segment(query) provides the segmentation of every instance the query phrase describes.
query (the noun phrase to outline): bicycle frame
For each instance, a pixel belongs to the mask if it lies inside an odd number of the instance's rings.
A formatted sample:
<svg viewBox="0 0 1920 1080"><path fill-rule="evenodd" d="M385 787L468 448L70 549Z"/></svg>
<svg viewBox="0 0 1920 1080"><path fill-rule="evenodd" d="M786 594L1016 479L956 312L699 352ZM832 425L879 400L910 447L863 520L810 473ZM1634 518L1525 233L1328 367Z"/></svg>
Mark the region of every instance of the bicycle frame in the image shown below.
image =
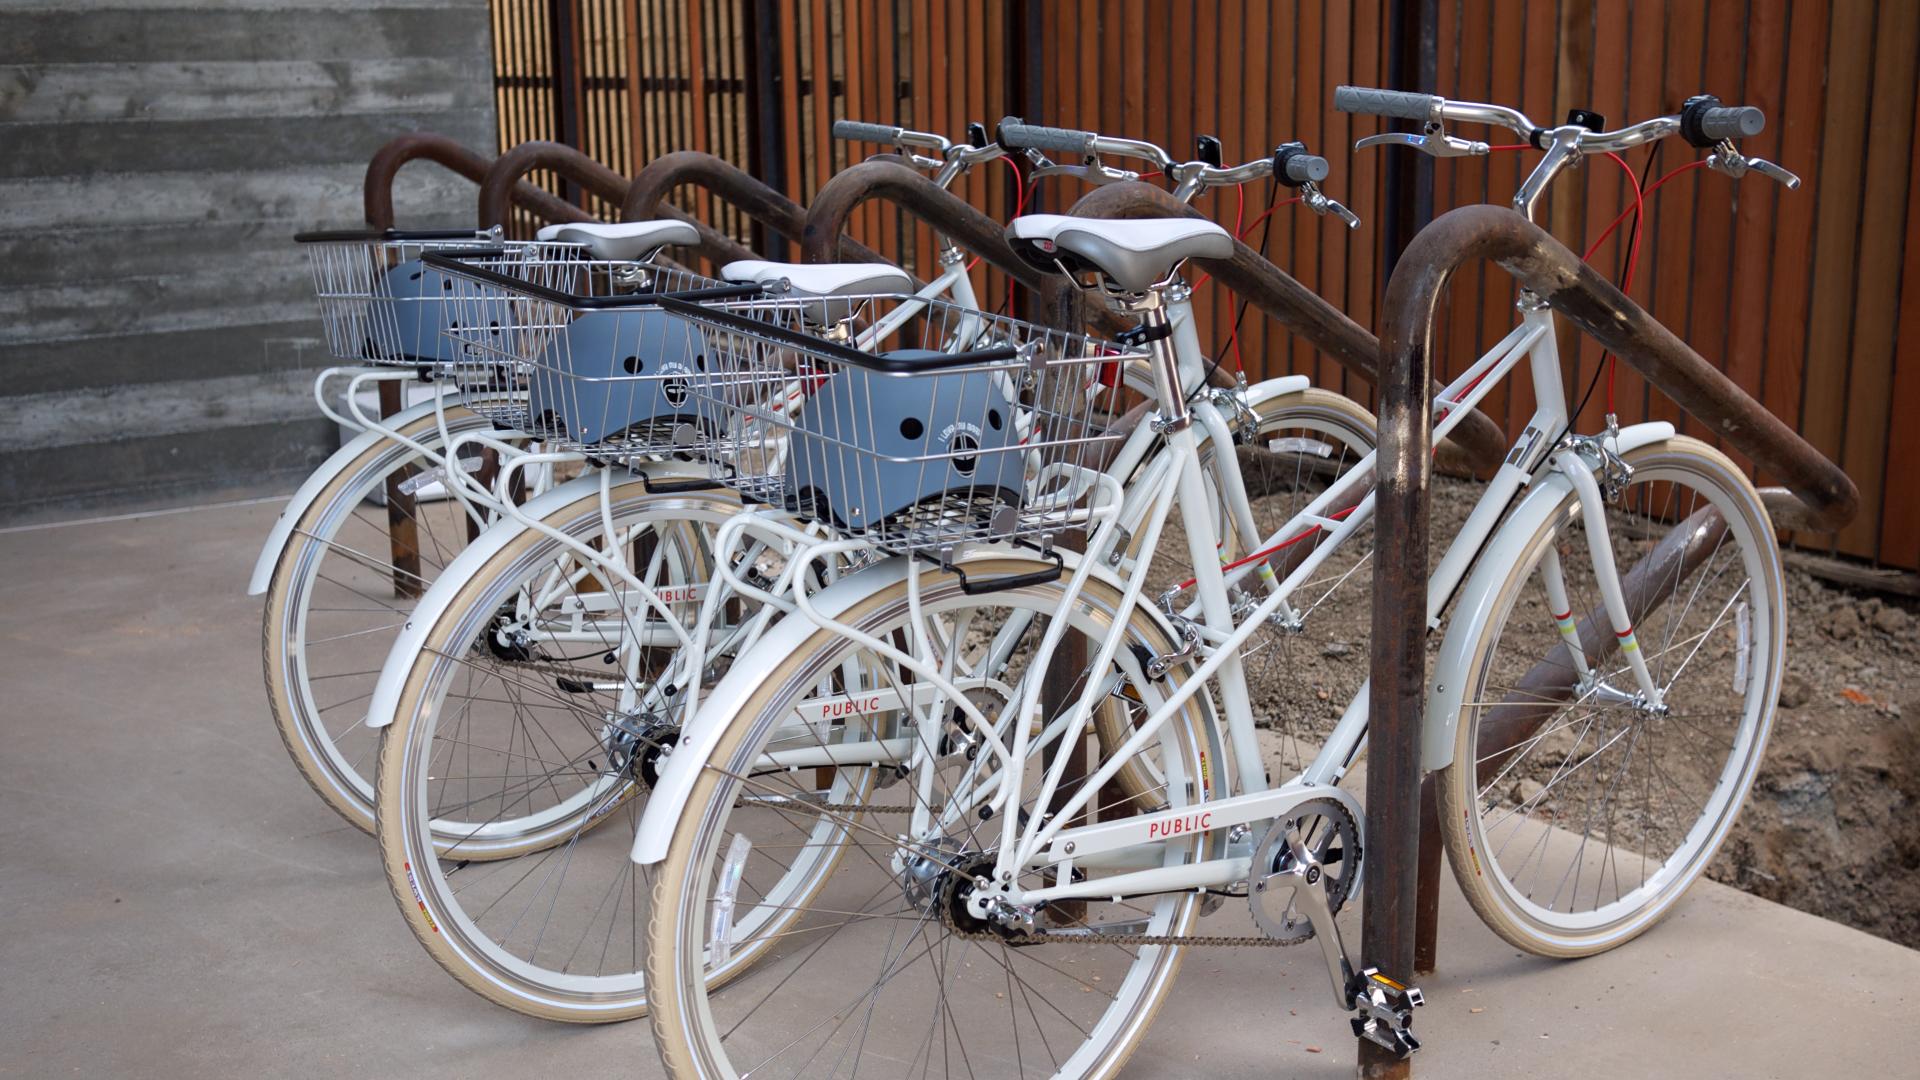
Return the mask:
<svg viewBox="0 0 1920 1080"><path fill-rule="evenodd" d="M1186 290L1173 286L1161 315L1173 332L1153 347L1162 404L1182 402L1187 423L1139 427L1116 454L1106 480L1142 471L1113 510L1098 512L1086 554L1075 560L1062 605L1073 605L1098 566L1125 566L1123 543L1136 540L1142 553L1127 575L1123 605L1140 601L1146 567L1177 501L1195 572L1195 600L1166 614L1176 626L1191 626L1212 652L1182 679L1062 805L1051 804L1063 778L1066 754L1052 760L1035 801L1047 811L1023 827L1017 814L1001 815L996 875L1052 866L1057 884L1006 891L1001 899L1015 904L1229 886L1248 877L1249 853L1241 843L1221 849L1226 855L1175 868L1162 867L1157 853L1167 841L1273 819L1311 798L1349 797L1336 786L1366 743L1366 690L1351 702L1324 747L1300 775L1271 787L1259 754L1251 698L1239 661L1240 649L1269 622L1297 617L1288 600L1371 517L1374 502L1370 490L1339 518L1335 507L1372 474L1375 455L1366 455L1260 547L1230 566L1221 565L1209 483L1242 536L1252 536L1250 504L1229 456L1217 454L1211 471L1202 465L1202 440L1231 439L1231 420L1208 394L1184 402L1204 376L1205 359L1194 336ZM1550 310L1529 296L1521 297L1519 324L1439 393L1434 438L1441 438L1523 361L1533 376L1537 408L1429 581L1428 612L1432 623L1494 536L1512 499L1542 475L1561 476L1589 507L1589 524L1604 529L1601 494L1593 478L1604 454L1671 434L1669 425L1651 424L1593 439L1561 439L1569 419ZM1093 798L1204 686L1217 682L1236 794L1207 805L1074 826ZM960 710L995 749L964 770L954 790L971 792L972 802L952 802L943 819L986 805L997 810L1022 784L1022 771L1041 749L1084 735L1097 694L1089 694L1042 726L1037 683L1007 712L1023 722L991 725L973 709L923 641L910 642L918 656L869 638L860 642L937 687L936 707ZM1283 580L1275 580L1267 556L1304 529L1328 534ZM1118 635L1104 643L1089 670L1121 669L1133 680L1145 677L1134 658L1117 652ZM843 742L833 747L841 763L897 763L897 744L882 749L876 740L871 754ZM1257 577L1265 593L1258 604L1236 617L1228 590ZM791 605L813 624L839 634L852 631L815 608L802 588ZM1127 872L1078 883L1070 880L1074 865L1119 868ZM1049 663L1063 624L1056 623L1031 663L1036 671ZM655 850L644 827L635 854L643 862ZM922 809L913 825L921 830L941 825ZM1617 593L1618 573L1608 564L1599 575ZM932 769L931 754L920 753L911 768ZM918 591L918 571L908 566L908 590ZM989 766L1002 773L979 780ZM1152 453L1164 433L1164 452Z"/></svg>

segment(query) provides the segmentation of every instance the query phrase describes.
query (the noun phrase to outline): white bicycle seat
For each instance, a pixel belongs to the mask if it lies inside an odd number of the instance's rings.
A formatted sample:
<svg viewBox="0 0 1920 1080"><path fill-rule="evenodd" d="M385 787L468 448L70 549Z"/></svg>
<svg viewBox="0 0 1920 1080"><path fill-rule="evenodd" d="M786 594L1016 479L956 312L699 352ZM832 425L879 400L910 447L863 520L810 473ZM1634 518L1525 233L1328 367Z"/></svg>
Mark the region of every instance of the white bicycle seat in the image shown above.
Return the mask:
<svg viewBox="0 0 1920 1080"><path fill-rule="evenodd" d="M535 234L539 241L582 244L595 259L613 261L645 261L667 245L693 245L699 241L699 232L692 224L672 219L611 223L589 222L556 224L543 227Z"/></svg>
<svg viewBox="0 0 1920 1080"><path fill-rule="evenodd" d="M1009 225L1008 236L1031 260L1051 268L1050 260L1058 259L1073 270L1076 262L1101 273L1114 284L1130 292L1143 292L1166 277L1181 262L1191 257L1228 258L1235 252L1233 238L1222 226L1199 218L1106 219L1044 214L1018 217ZM1060 259L1061 251L1078 259Z"/></svg>
<svg viewBox="0 0 1920 1080"><path fill-rule="evenodd" d="M726 281L767 285L785 281L793 293L817 297L913 292L912 280L905 272L889 264L861 262L806 264L751 260L743 260L726 264L720 272Z"/></svg>

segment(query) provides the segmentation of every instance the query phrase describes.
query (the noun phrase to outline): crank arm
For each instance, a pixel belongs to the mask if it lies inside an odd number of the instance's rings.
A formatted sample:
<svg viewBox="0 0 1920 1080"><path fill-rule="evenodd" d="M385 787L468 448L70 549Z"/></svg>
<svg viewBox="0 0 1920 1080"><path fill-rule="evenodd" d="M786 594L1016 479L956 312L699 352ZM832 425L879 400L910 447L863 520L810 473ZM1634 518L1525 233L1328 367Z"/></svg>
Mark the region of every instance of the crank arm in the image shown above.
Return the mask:
<svg viewBox="0 0 1920 1080"><path fill-rule="evenodd" d="M1372 967L1356 973L1344 947L1337 922L1326 900L1326 879L1320 863L1309 853L1296 828L1289 827L1285 838L1293 856L1287 869L1253 878L1252 889L1264 892L1291 891L1290 906L1308 919L1322 950L1335 996L1342 1008L1354 1011L1351 1023L1354 1033L1405 1058L1421 1046L1411 1031L1412 1010L1424 1003L1421 990L1395 982Z"/></svg>

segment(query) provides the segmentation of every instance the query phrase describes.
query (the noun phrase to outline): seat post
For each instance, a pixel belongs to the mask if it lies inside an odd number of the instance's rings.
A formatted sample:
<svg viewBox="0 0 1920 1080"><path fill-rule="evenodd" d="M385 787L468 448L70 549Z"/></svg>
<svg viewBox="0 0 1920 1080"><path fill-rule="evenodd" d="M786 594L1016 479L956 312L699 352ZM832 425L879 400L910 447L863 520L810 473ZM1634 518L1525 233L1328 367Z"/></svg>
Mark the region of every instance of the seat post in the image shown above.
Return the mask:
<svg viewBox="0 0 1920 1080"><path fill-rule="evenodd" d="M1158 415L1154 422L1156 429L1164 433L1185 429L1192 423L1180 374L1178 357L1175 350L1169 311L1170 301L1185 296L1185 285L1176 277L1171 277L1143 293L1114 298L1123 311L1138 318L1139 326L1120 336L1121 343L1133 346L1146 345L1150 352L1158 405Z"/></svg>

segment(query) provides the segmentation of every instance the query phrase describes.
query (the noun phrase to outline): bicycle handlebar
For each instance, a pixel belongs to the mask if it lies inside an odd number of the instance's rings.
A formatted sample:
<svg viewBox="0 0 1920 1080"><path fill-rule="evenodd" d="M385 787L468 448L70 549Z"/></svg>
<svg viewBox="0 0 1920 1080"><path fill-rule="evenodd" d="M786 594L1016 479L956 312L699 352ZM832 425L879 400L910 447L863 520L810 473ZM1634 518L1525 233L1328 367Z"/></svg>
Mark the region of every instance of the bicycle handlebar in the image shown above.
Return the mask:
<svg viewBox="0 0 1920 1080"><path fill-rule="evenodd" d="M834 121L830 132L834 138L850 141L862 141L897 145L904 130L899 127L843 119Z"/></svg>
<svg viewBox="0 0 1920 1080"><path fill-rule="evenodd" d="M1354 114L1374 115L1391 118L1425 121L1432 118L1436 107L1445 103L1435 95L1342 85L1336 88L1334 96L1335 107L1338 111Z"/></svg>
<svg viewBox="0 0 1920 1080"><path fill-rule="evenodd" d="M1611 131L1597 131L1588 126L1603 123L1598 118L1576 111L1565 124L1554 127L1538 125L1516 109L1491 104L1451 101L1437 95L1343 86L1334 91L1335 108L1344 112L1421 121L1421 134L1389 131L1361 138L1355 148L1383 145L1407 146L1437 157L1484 155L1493 149L1486 143L1457 138L1443 130L1446 120L1508 128L1546 155L1515 194L1513 205L1531 218L1533 207L1543 189L1575 156L1625 151L1678 133L1696 148L1708 150L1707 166L1737 179L1751 169L1794 189L1800 179L1774 163L1744 156L1732 146L1731 140L1760 133L1766 121L1761 110L1752 106L1724 106L1715 96L1701 95L1688 99L1678 114L1656 118Z"/></svg>
<svg viewBox="0 0 1920 1080"><path fill-rule="evenodd" d="M1002 145L986 140L980 146L968 141L955 143L937 134L917 131L902 127L841 119L832 124L831 133L834 138L850 141L870 142L907 149L922 148L934 151L939 157L928 158L910 154L914 163L924 168L941 170L938 181L944 187L960 172L974 165L1003 156L1005 151ZM969 125L970 136L979 125Z"/></svg>
<svg viewBox="0 0 1920 1080"><path fill-rule="evenodd" d="M1103 136L1095 132L1028 124L1019 118L1007 117L999 124L999 141L1010 148L1048 150L1082 156L1090 156L1104 153L1143 159L1163 169L1175 164L1169 154L1158 146L1144 141Z"/></svg>
<svg viewBox="0 0 1920 1080"><path fill-rule="evenodd" d="M1679 117L1681 135L1696 147L1709 148L1724 140L1747 137L1759 134L1764 129L1765 121L1763 110L1752 106L1722 106L1717 98L1702 94L1685 102Z"/></svg>
<svg viewBox="0 0 1920 1080"><path fill-rule="evenodd" d="M1717 97L1703 95L1688 100L1678 115L1656 118L1611 131L1581 131L1575 148L1584 153L1600 153L1630 149L1679 132L1697 147L1709 150L1725 140L1756 135L1765 127L1764 112L1755 106L1723 106ZM1556 129L1538 124L1517 110L1500 105L1449 100L1437 95L1340 85L1333 96L1337 111L1433 123L1448 121L1503 127L1515 132L1537 148L1544 149ZM1484 153L1483 144L1464 143L1454 147L1458 153Z"/></svg>

